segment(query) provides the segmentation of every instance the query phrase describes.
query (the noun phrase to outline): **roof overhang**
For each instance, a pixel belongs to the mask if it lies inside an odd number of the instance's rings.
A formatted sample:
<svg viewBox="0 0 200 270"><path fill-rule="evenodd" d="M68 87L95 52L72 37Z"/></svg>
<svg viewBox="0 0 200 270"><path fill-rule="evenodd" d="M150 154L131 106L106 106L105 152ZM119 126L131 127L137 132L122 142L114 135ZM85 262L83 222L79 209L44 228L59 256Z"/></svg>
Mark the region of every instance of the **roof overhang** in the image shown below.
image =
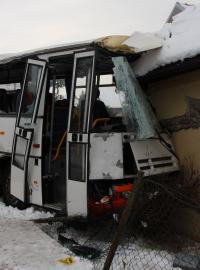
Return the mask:
<svg viewBox="0 0 200 270"><path fill-rule="evenodd" d="M195 69L200 69L200 54L192 58L186 58L182 61L178 61L174 63L169 64L162 67L160 67L148 73L144 76L138 77L139 80L142 84L147 85L154 82L165 79L175 76L192 71L197 70Z"/></svg>

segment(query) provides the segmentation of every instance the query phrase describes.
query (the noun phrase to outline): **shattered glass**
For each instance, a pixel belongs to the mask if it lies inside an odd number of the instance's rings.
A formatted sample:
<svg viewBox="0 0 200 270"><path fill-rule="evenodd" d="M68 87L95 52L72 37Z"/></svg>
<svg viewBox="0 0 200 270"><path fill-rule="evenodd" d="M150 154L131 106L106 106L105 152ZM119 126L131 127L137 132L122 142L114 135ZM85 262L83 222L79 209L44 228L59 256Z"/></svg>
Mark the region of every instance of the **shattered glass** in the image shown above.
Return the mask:
<svg viewBox="0 0 200 270"><path fill-rule="evenodd" d="M114 64L114 70L113 68L117 88L120 98L121 103L124 116L124 121L128 131L134 132L136 139L144 139L156 136L159 129L159 123L147 98L138 82L134 73L125 57L113 57L112 60Z"/></svg>

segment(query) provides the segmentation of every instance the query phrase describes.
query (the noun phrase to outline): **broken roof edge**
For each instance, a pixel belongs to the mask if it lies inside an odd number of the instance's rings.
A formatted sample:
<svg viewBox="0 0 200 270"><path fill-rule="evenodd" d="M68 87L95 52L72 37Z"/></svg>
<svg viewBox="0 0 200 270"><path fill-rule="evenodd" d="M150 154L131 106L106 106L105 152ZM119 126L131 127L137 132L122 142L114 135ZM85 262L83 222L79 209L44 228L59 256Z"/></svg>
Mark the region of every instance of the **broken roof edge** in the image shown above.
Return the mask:
<svg viewBox="0 0 200 270"><path fill-rule="evenodd" d="M125 54L123 55L130 54L137 54L155 49L156 48L161 48L163 44L163 39L154 33L144 33L135 31L131 36L123 35L119 35L107 36L99 38L94 41L97 45L111 52Z"/></svg>

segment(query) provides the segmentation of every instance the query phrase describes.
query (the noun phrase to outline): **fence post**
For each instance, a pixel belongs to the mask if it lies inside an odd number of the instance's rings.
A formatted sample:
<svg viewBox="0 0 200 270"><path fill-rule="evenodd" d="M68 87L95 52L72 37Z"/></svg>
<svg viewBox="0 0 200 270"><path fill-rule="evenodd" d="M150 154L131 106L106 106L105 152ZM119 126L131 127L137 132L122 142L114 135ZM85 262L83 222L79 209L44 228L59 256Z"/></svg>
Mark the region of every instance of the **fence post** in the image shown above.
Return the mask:
<svg viewBox="0 0 200 270"><path fill-rule="evenodd" d="M116 251L120 241L125 231L126 227L127 224L133 208L133 206L136 200L137 194L141 186L143 176L143 172L139 171L135 182L134 183L134 184L131 195L128 200L121 217L120 220L119 224L116 231L110 248L105 262L104 265L103 270L109 270Z"/></svg>

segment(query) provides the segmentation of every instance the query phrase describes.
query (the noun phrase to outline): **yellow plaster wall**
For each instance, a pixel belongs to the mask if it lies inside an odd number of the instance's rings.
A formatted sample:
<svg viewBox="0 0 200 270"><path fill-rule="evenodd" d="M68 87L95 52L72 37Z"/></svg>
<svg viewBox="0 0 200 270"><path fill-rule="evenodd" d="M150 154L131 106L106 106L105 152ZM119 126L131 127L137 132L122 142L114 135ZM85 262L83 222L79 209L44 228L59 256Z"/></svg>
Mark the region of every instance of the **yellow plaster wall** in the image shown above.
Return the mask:
<svg viewBox="0 0 200 270"><path fill-rule="evenodd" d="M188 96L195 98L200 98L200 70L199 70L167 79L151 84L148 90L149 95L153 105L156 109L159 119L164 119L171 118L177 116L183 115L186 111L186 106L185 97ZM193 161L196 167L200 172L200 129L189 129L187 130L182 130L178 132L174 132L172 135L173 144L182 164L185 163L188 159Z"/></svg>
<svg viewBox="0 0 200 270"><path fill-rule="evenodd" d="M160 119L165 119L185 114L186 108L185 97L188 96L196 98L200 98L200 70L191 72L181 75L167 79L154 83L150 85L148 91L153 104L155 107L158 115Z"/></svg>
<svg viewBox="0 0 200 270"><path fill-rule="evenodd" d="M173 133L172 138L173 142L176 152L178 155L182 164L186 164L190 166L192 162L193 165L194 163L195 168L199 170L200 172L200 129L190 129L186 130L182 130L178 132Z"/></svg>

